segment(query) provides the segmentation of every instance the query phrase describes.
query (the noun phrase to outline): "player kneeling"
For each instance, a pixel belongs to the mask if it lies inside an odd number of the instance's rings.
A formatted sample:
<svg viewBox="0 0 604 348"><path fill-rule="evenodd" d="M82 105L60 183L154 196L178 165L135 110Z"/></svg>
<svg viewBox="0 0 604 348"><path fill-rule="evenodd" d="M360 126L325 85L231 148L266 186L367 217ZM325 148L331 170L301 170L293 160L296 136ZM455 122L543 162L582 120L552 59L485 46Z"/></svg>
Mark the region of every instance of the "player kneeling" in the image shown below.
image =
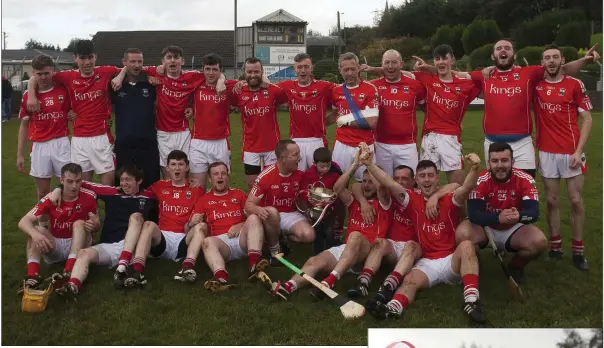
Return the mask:
<svg viewBox="0 0 604 348"><path fill-rule="evenodd" d="M427 219L425 212L427 200L437 192L439 177L436 166L432 161L423 160L418 163L416 175L419 191L413 191L392 185L393 193L406 209L412 209L413 224L416 228L423 256L403 279L403 285L396 292L392 300L386 304L374 299L367 302L367 311L378 318L397 317L402 315L404 309L413 301L418 290L432 287L442 283L454 285L464 282L464 301L462 309L472 320L481 323L486 321L479 298L478 287L478 262L473 244L467 240L455 246L455 229L459 223L460 215L472 189L476 186L480 161L476 154L466 156L472 167L464 180L464 184L438 201L438 216L434 219ZM392 180L388 175L370 162L367 167L371 173L380 183L385 184Z"/></svg>
<svg viewBox="0 0 604 348"><path fill-rule="evenodd" d="M218 292L230 289L234 285L229 282L229 276L224 263L244 258L247 253L249 264L249 271L248 280L254 280L269 262L260 258L264 237L264 233L261 220L255 215L251 215L246 219L245 210L246 195L242 190L229 188L229 176L227 164L220 162L216 162L209 165L208 173L210 178L211 190L200 199L195 208L195 213L203 215L208 228L209 236L203 240L202 245L204 257L215 278L205 282L204 287L213 292Z"/></svg>
<svg viewBox="0 0 604 348"><path fill-rule="evenodd" d="M52 277L57 280L68 278L75 264L77 252L81 249L91 245L93 239L92 234L100 228L100 221L97 215L96 195L91 191L81 188L82 180L82 167L70 162L62 167L60 180L63 190L61 202L58 206L54 206L47 195L30 211L21 219L18 225L19 229L28 235L27 246L27 276L22 286L35 289L40 286L43 279L40 275L40 262L41 256L49 264L66 261L63 274L56 274ZM46 214L50 217L49 229L41 226L34 226L40 216Z"/></svg>
<svg viewBox="0 0 604 348"><path fill-rule="evenodd" d="M312 277L321 272L331 272L329 276L321 282L332 289L340 276L354 265L364 261L369 253L372 243L378 238L383 238L387 233L391 220L391 213L390 208L391 200L388 193L382 189L371 174L367 171L363 172L362 190L365 197L377 212L375 220L369 224L364 223L361 214L360 204L352 195L350 191L346 188L350 179L361 164L360 159L361 149L356 154L353 164L334 184L334 190L342 201L349 209L349 217L345 244L333 247L322 252L318 255L310 258L303 266L302 271ZM272 284L271 293L286 300L296 289L309 283L304 278L296 274L293 278L283 284L279 281ZM316 288L311 289L311 295L320 300L325 294Z"/></svg>

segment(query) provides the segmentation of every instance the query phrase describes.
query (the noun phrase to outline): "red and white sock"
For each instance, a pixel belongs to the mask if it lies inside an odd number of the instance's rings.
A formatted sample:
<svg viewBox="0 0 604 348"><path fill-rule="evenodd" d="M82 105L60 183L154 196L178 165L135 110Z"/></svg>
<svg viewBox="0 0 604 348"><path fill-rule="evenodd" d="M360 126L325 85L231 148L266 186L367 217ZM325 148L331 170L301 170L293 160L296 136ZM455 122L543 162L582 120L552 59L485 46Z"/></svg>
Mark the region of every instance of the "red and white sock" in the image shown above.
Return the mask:
<svg viewBox="0 0 604 348"><path fill-rule="evenodd" d="M136 257L133 259L132 266L133 270L140 273L144 273L145 269L145 267L146 259L141 257Z"/></svg>
<svg viewBox="0 0 604 348"><path fill-rule="evenodd" d="M388 302L387 306L391 309L396 311L397 313L402 314L403 310L408 306L409 302L408 298L405 295L397 293L398 294L395 294L392 300Z"/></svg>
<svg viewBox="0 0 604 348"><path fill-rule="evenodd" d="M28 259L27 268L27 276L30 277L36 277L39 275L40 269L40 260L38 259Z"/></svg>
<svg viewBox="0 0 604 348"><path fill-rule="evenodd" d="M271 255L276 255L280 253L281 251L280 245L279 243L275 244L277 245L269 246L269 251Z"/></svg>
<svg viewBox="0 0 604 348"><path fill-rule="evenodd" d="M557 235L555 236L551 236L550 241L550 247L551 251L562 251L562 244L561 235Z"/></svg>
<svg viewBox="0 0 604 348"><path fill-rule="evenodd" d="M364 285L365 287L369 287L371 283L373 275L374 275L374 271L368 268L364 268L359 275L357 279L357 281Z"/></svg>
<svg viewBox="0 0 604 348"><path fill-rule="evenodd" d="M73 285L75 287L76 293L78 293L80 288L82 284L80 280L78 278L72 277L71 277L68 282L68 283Z"/></svg>
<svg viewBox="0 0 604 348"><path fill-rule="evenodd" d="M184 260L181 268L183 269L187 269L194 268L196 262L197 261L191 258L185 258L185 260Z"/></svg>
<svg viewBox="0 0 604 348"><path fill-rule="evenodd" d="M249 269L252 270L252 269L257 262L261 259L261 252L260 250L248 249L248 259Z"/></svg>
<svg viewBox="0 0 604 348"><path fill-rule="evenodd" d="M224 269L218 269L214 271L214 279L222 283L227 283L228 281L228 272Z"/></svg>
<svg viewBox="0 0 604 348"><path fill-rule="evenodd" d="M467 274L462 277L462 279L464 286L464 302L475 302L479 299L478 282L478 274Z"/></svg>
<svg viewBox="0 0 604 348"><path fill-rule="evenodd" d="M118 271L122 272L125 271L132 257L132 253L129 251L123 250L120 255L118 262L117 272Z"/></svg>
<svg viewBox="0 0 604 348"><path fill-rule="evenodd" d="M581 239L581 241L573 239L572 240L572 254L575 255L583 255L584 251L584 243Z"/></svg>
<svg viewBox="0 0 604 348"><path fill-rule="evenodd" d="M326 284L330 287L328 288L333 288L335 284L336 281L340 279L340 275L335 270L333 271L321 282Z"/></svg>
<svg viewBox="0 0 604 348"><path fill-rule="evenodd" d="M77 255L78 254L74 253L69 254L69 255L65 265L64 272L69 273L73 270L74 265L76 261L76 257Z"/></svg>
<svg viewBox="0 0 604 348"><path fill-rule="evenodd" d="M384 280L383 284L384 286L388 285L389 286L394 290L398 289L403 277L402 276L399 272L395 271L394 271Z"/></svg>
<svg viewBox="0 0 604 348"><path fill-rule="evenodd" d="M290 294L297 290L298 286L296 282L294 280L290 280L288 281L281 286Z"/></svg>

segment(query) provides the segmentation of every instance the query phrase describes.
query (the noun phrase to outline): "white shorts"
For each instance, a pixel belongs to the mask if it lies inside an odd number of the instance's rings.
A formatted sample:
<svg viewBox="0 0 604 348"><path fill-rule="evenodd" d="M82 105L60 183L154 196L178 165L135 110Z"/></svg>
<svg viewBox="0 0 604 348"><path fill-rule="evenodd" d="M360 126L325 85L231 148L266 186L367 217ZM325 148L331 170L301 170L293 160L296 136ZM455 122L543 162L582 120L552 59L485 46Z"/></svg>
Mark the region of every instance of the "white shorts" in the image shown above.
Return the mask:
<svg viewBox="0 0 604 348"><path fill-rule="evenodd" d="M453 254L451 254L443 258L435 259L420 258L412 269L417 269L423 272L428 278L430 287L443 283L450 285L460 284L462 280L461 275L454 272L451 265Z"/></svg>
<svg viewBox="0 0 604 348"><path fill-rule="evenodd" d="M260 166L260 159L263 158L265 167L273 164L277 162L276 154L273 150L268 152L263 152L259 153L251 152L243 152L243 163L249 165L256 166Z"/></svg>
<svg viewBox="0 0 604 348"><path fill-rule="evenodd" d="M304 215L297 211L293 211L295 212L290 212L286 213L282 212L279 213L280 217L280 229L286 233L286 234L290 232L291 232L292 227L298 222L303 220L308 221L308 220Z"/></svg>
<svg viewBox="0 0 604 348"><path fill-rule="evenodd" d="M387 239L391 244L396 254L396 259L398 260L401 258L403 250L406 244L406 242L402 241L396 241L389 239Z"/></svg>
<svg viewBox="0 0 604 348"><path fill-rule="evenodd" d="M165 239L166 247L163 253L158 257L171 260L178 262L181 258L178 254L180 245L186 235L185 233L179 233L167 231L161 231L161 232Z"/></svg>
<svg viewBox="0 0 604 348"><path fill-rule="evenodd" d="M528 136L515 142L510 142L509 144L512 148L513 152L514 168L523 169L536 169L535 151L532 140L531 136ZM484 144L484 148L486 161L488 161L488 148L493 142L485 138Z"/></svg>
<svg viewBox="0 0 604 348"><path fill-rule="evenodd" d="M204 173L208 171L209 165L215 162L222 162L226 164L229 171L230 171L230 148L227 139L209 140L191 139L189 154L190 168L190 173Z"/></svg>
<svg viewBox="0 0 604 348"><path fill-rule="evenodd" d="M332 154L333 161L337 163L343 171L346 171L352 164L359 148L346 145L336 140L333 151L333 156ZM366 166L360 166L355 173L354 177L356 181L361 182ZM372 152L375 152L374 144L370 145L369 146ZM376 156L373 156L372 159L375 164L376 161Z"/></svg>
<svg viewBox="0 0 604 348"><path fill-rule="evenodd" d="M31 159L31 163L30 176L37 178L50 178L54 175L60 178L62 166L71 162L71 145L68 137L62 137L49 140L45 142L33 142L30 155Z"/></svg>
<svg viewBox="0 0 604 348"><path fill-rule="evenodd" d="M233 238L229 238L227 234L225 233L218 236L215 236L215 238L222 240L228 247L230 251L229 258L225 261L229 262L241 259L247 256L246 252L241 248L240 243L240 236Z"/></svg>
<svg viewBox="0 0 604 348"><path fill-rule="evenodd" d="M82 167L83 172L88 172L93 171L98 175L113 171L115 170L115 164L114 145L111 143L107 134L91 137L72 137L71 142L71 162L78 164Z"/></svg>
<svg viewBox="0 0 604 348"><path fill-rule="evenodd" d="M582 153L582 163L577 169L570 169L570 159L571 155L567 154L558 154L540 151L539 154L539 171L544 178L564 178L562 179L570 178L587 173L585 155Z"/></svg>
<svg viewBox="0 0 604 348"><path fill-rule="evenodd" d="M342 245L332 247L326 250L329 252L333 255L337 262L338 261L339 261L344 250L346 246L346 244L340 244Z"/></svg>
<svg viewBox="0 0 604 348"><path fill-rule="evenodd" d="M515 225L505 230L497 230L487 226L485 228L491 231L496 246L498 250L504 250L510 252L511 250L506 250L506 245L507 241L511 238L512 234L525 224L520 223L516 223ZM490 248L490 243L488 245Z"/></svg>
<svg viewBox="0 0 604 348"><path fill-rule="evenodd" d="M189 129L179 132L168 132L157 130L157 136L158 146L160 158L160 166L165 167L167 166L167 158L170 152L174 150L180 150L184 152L188 157L190 147L191 139L191 135Z"/></svg>
<svg viewBox="0 0 604 348"><path fill-rule="evenodd" d="M411 167L415 173L418 162L418 153L416 144L395 145L376 142L375 144L376 150L375 154L376 158L376 162L384 171L392 176L396 167L400 165L405 165Z"/></svg>
<svg viewBox="0 0 604 348"><path fill-rule="evenodd" d="M66 261L70 253L71 248L71 244L72 238L57 238L53 237L54 243L54 247L53 251L47 254L42 254L43 259L47 264L51 264Z"/></svg>
<svg viewBox="0 0 604 348"><path fill-rule="evenodd" d="M458 137L454 135L448 135L431 132L423 136L421 144L421 149L420 160L429 160L435 163L439 171L446 172L463 169L463 160L462 145L460 142Z"/></svg>
<svg viewBox="0 0 604 348"><path fill-rule="evenodd" d="M98 265L105 265L109 267L107 268L112 268L118 265L120 256L124 246L124 240L114 243L105 243L99 244L92 246L99 254Z"/></svg>
<svg viewBox="0 0 604 348"><path fill-rule="evenodd" d="M298 169L304 171L312 166L314 163L313 155L315 150L325 146L323 139L319 138L293 138L292 140L296 142L300 149L300 155L301 159L299 163Z"/></svg>

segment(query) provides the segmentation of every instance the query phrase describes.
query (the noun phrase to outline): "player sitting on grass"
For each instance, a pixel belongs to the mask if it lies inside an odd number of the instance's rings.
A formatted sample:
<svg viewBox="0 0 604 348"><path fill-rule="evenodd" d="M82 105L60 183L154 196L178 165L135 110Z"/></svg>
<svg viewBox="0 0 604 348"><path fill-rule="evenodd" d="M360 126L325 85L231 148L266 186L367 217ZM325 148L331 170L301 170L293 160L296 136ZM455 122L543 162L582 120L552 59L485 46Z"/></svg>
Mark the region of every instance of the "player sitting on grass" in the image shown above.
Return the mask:
<svg viewBox="0 0 604 348"><path fill-rule="evenodd" d="M464 181L463 185L439 200L437 217L429 220L424 212L427 200L437 192L439 177L436 166L432 161L423 160L418 163L416 174L419 191L410 191L396 184L389 185L393 193L406 209L411 209L413 222L416 229L423 256L403 279L403 284L387 304L376 299L369 300L365 308L377 318L400 317L403 311L414 300L416 292L442 283L451 284L458 284L463 281L464 287L464 297L463 312L476 322L484 323L486 319L479 299L478 284L478 262L473 243L465 240L456 247L455 238L455 229L458 224L463 207L472 190L476 187L480 162L480 158L474 154L470 154L466 156L470 166L470 170ZM391 177L373 164L368 163L368 170L383 186L392 181Z"/></svg>
<svg viewBox="0 0 604 348"><path fill-rule="evenodd" d="M321 272L332 272L321 282L332 289L340 276L356 263L363 262L369 253L372 243L379 237L383 238L386 234L390 225L391 219L390 205L391 201L389 193L381 188L377 182L368 171L364 171L362 185L364 196L377 211L377 216L373 223L369 224L364 223L361 214L359 202L355 199L347 188L349 181L361 164L360 158L361 150L356 153L352 166L335 182L334 189L340 198L348 208L349 216L347 229L346 244L333 247L311 258L304 264L302 271L312 277ZM296 275L283 284L279 281L272 284L271 292L276 296L286 299L297 289L309 283L301 275ZM311 295L320 300L325 296L318 288L311 289ZM360 144L368 147L365 143Z"/></svg>
<svg viewBox="0 0 604 348"><path fill-rule="evenodd" d="M538 258L548 247L548 242L543 232L534 223L539 219L539 198L535 180L528 174L521 170L513 168L514 158L512 147L506 143L496 142L489 146L488 170L481 173L478 181L478 185L471 194L468 204L468 211L469 219L462 222L457 229L457 241L468 240L482 248L486 247L489 243L485 230L489 229L493 236L497 249L515 253L514 258L508 263L508 270L510 274L519 285L525 282L524 268L529 262Z"/></svg>
<svg viewBox="0 0 604 348"><path fill-rule="evenodd" d="M63 275L59 274L52 275L56 279L67 279L75 264L77 252L81 249L91 245L93 238L92 233L98 231L100 223L97 213L96 195L91 191L81 188L82 180L82 166L72 163L62 166L60 182L63 187L61 204L54 206L47 195L30 211L19 221L18 228L28 235L26 248L27 256L27 274L23 286L31 288L37 288L43 279L40 275L40 258L44 257L45 262L49 264L66 261ZM49 215L49 229L35 225L39 217L45 214Z"/></svg>
<svg viewBox="0 0 604 348"><path fill-rule="evenodd" d="M259 272L269 263L261 258L262 247L264 238L264 233L260 219L255 214L246 218L244 207L246 200L246 195L242 190L229 188L229 176L227 164L220 162L215 162L209 165L208 173L210 180L211 190L200 199L195 208L195 212L203 215L208 228L209 235L202 243L203 254L208 265L214 275L214 279L205 282L204 287L213 292L218 292L230 289L234 285L229 282L229 276L224 263L244 258L248 254L249 268L248 280L254 280Z"/></svg>
<svg viewBox="0 0 604 348"><path fill-rule="evenodd" d="M327 189L333 190L334 185L338 178L343 174L338 164L332 161L332 153L327 147L319 147L313 153L313 165L304 172L302 179L302 188L309 190L316 186L321 186ZM314 254L317 255L321 252L333 246L341 244L342 231L345 213L343 204L338 200L332 206L332 210L327 212L323 220L315 227L316 237L314 244Z"/></svg>
<svg viewBox="0 0 604 348"><path fill-rule="evenodd" d="M391 299L406 273L410 271L412 266L421 256L421 249L417 243L417 234L412 221L412 210L407 208L393 195L393 220L387 238L378 238L374 244L358 277L356 286L348 291L348 296L354 298L367 296L372 279L379 268L384 257L390 265L395 265L394 269L384 281L377 292L376 297L385 303ZM394 170L393 180L389 180L387 187L391 193L401 186L408 190L414 190L417 186L414 177L414 170L404 165L398 165ZM457 183L447 184L427 200L425 215L431 219L437 216L438 201L445 196L459 187ZM368 204L363 195L359 184L355 183L352 190L355 197L361 204L362 211L369 211L367 217L371 222L376 214L370 205L366 208Z"/></svg>
<svg viewBox="0 0 604 348"><path fill-rule="evenodd" d="M105 203L105 219L101 233L100 243L85 249L80 249L69 281L61 288L57 289L58 293L65 295L74 300L88 274L90 264L106 265L110 268L117 267L114 277L114 283L117 288L122 288L127 277L127 269L132 257L132 253L140 235L144 220L150 220L151 212L157 202L139 194L143 178L143 174L135 165L129 164L120 168L118 172L121 186L115 187L83 182L81 186L92 191ZM61 193L59 188L53 192L51 200L55 201L59 198Z"/></svg>
<svg viewBox="0 0 604 348"><path fill-rule="evenodd" d="M207 232L207 226L202 221L201 213L192 215L195 204L204 193L203 189L199 187L191 187L187 175L189 168L189 162L186 154L179 150L172 150L167 157L167 171L170 179L157 181L141 194L159 201L159 225L151 221L145 221L136 247L132 265L132 270L125 281L125 287L144 286L147 282L144 274L146 258L149 254L153 257L159 257L171 260L178 261L186 255L185 259L175 278L181 281L195 282L197 272L193 269L201 248L201 244Z"/></svg>

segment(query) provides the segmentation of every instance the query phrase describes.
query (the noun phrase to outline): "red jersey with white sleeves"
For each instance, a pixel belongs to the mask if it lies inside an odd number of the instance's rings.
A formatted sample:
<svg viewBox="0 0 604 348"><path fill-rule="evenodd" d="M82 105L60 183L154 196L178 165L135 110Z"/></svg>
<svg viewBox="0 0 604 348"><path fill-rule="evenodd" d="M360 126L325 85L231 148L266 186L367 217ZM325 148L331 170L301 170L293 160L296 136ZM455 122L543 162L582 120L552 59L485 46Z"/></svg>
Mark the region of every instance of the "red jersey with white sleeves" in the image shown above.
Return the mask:
<svg viewBox="0 0 604 348"><path fill-rule="evenodd" d="M407 209L411 211L412 220L417 232L418 241L422 249L424 258L433 259L437 259L445 257L453 253L456 247L455 236L456 228L460 221L460 217L463 205L455 201L453 191L439 200L438 205L438 216L434 219L428 219L425 212L427 200L419 190L407 190L408 195L405 203L403 201L403 206L407 205Z"/></svg>
<svg viewBox="0 0 604 348"><path fill-rule="evenodd" d="M229 118L230 110L230 99L232 98L233 88L238 81L234 80L228 80L225 82L227 89L222 95L218 95L215 86L209 86L205 83L200 85L195 91L194 112L193 139L212 140L224 139L230 137L230 122Z"/></svg>
<svg viewBox="0 0 604 348"><path fill-rule="evenodd" d="M391 206L382 206L382 205L377 198L367 201L375 208L376 214L373 223L368 224L363 221L360 204L356 199L353 199L351 204L348 207L349 216L348 220L346 238L345 242L347 242L350 233L356 231L361 233L370 243L374 243L377 238L385 238L391 223L392 215Z"/></svg>
<svg viewBox="0 0 604 348"><path fill-rule="evenodd" d="M331 100L331 93L335 85L334 83L320 80L312 80L310 84L306 86L300 86L297 80L286 80L276 84L283 90L287 97L289 105L290 119L290 138L326 138L326 115L328 111Z"/></svg>
<svg viewBox="0 0 604 348"><path fill-rule="evenodd" d="M332 161L331 166L329 171L323 175L319 174L317 167L314 165L309 168L303 173L302 182L302 189L309 189L309 187L313 187L316 182L318 187L322 185L328 189L333 190L335 183L342 174L342 172L338 164Z"/></svg>
<svg viewBox="0 0 604 348"><path fill-rule="evenodd" d="M30 212L36 216L49 215L50 221L50 232L56 238L72 238L73 230L73 223L78 220L88 220L88 212L97 215L97 207L96 194L89 190L81 188L76 200L68 202L62 199L59 206L54 206L49 199L50 194L44 197Z"/></svg>
<svg viewBox="0 0 604 348"><path fill-rule="evenodd" d="M196 204L194 209L194 213L204 214L206 224L208 225L211 236L217 236L228 232L230 228L234 225L245 222L246 218L244 209L246 198L246 193L238 189L229 188L226 192L219 194L212 190L206 194L204 194Z"/></svg>
<svg viewBox="0 0 604 348"><path fill-rule="evenodd" d="M355 87L348 87L352 101L355 102L359 110L363 110L367 108L379 109L379 99L376 87L373 84L360 80L359 85ZM335 138L338 141L348 146L357 147L362 141L370 145L374 143L374 131L370 129L365 129L355 128L348 126L337 127ZM337 85L332 90L331 103L338 113L338 117L352 113L345 96L344 90L342 85Z"/></svg>
<svg viewBox="0 0 604 348"><path fill-rule="evenodd" d="M251 91L247 85L243 87L240 94L233 94L233 98L232 103L240 108L243 127L243 151L257 153L273 151L280 139L280 131L277 119L277 105L282 104L287 102L287 97L281 88L271 84L266 88L261 88L255 91Z"/></svg>
<svg viewBox="0 0 604 348"><path fill-rule="evenodd" d="M537 148L541 151L563 154L572 154L576 151L580 135L580 131L578 123L578 116L580 112L588 111L593 108L590 99L587 95L586 89L581 81L572 77L564 76L560 82L551 82L543 80L537 83L535 94L536 98L535 109L535 116L537 124Z"/></svg>
<svg viewBox="0 0 604 348"><path fill-rule="evenodd" d="M470 103L477 97L480 91L470 79L458 77L454 75L452 82L445 82L441 80L437 74L414 72L415 77L426 87L426 110L425 114L422 134L427 134L431 132L448 135L461 136L461 124L467 108Z"/></svg>
<svg viewBox="0 0 604 348"><path fill-rule="evenodd" d="M417 130L416 110L417 106L425 101L426 90L420 82L412 78L402 75L400 81L396 82L390 82L384 77L370 82L377 88L379 97L379 114L378 125L376 131L376 141L381 143L397 145L410 144L416 144Z"/></svg>
<svg viewBox="0 0 604 348"><path fill-rule="evenodd" d="M65 70L54 73L53 80L66 86L70 94L71 109L78 115L73 122L73 136L80 137L92 137L111 133L107 123L111 119L112 105L109 92L110 82L115 75L119 73L121 69L113 66L100 66L94 68L93 74L89 77L82 77L79 70Z"/></svg>
<svg viewBox="0 0 604 348"><path fill-rule="evenodd" d="M478 180L478 185L470 194L469 199L479 199L486 201L486 211L489 212L499 213L505 209L515 208L521 210L522 200L539 200L537 187L534 179L523 171L513 168L511 177L506 183L500 183L492 178L490 171L486 170L480 173ZM497 230L505 230L512 227L515 224L498 224L490 227Z"/></svg>
<svg viewBox="0 0 604 348"><path fill-rule="evenodd" d="M485 135L528 135L532 133L531 104L533 100L533 91L538 81L544 77L544 68L540 66L529 66L525 67L515 67L507 71L501 71L495 70L488 80L484 80L481 71L469 72L476 86L482 89L484 97L484 108L483 127Z"/></svg>
<svg viewBox="0 0 604 348"><path fill-rule="evenodd" d="M194 93L195 89L205 82L205 76L202 72L196 71L182 71L178 78L169 77L166 72L163 76L158 75L155 66L143 67L144 72L151 76L160 78L161 85L156 88L157 99L156 116L156 128L161 131L168 132L181 132L189 129L189 123L185 116L185 111L189 104L189 97Z"/></svg>
<svg viewBox="0 0 604 348"><path fill-rule="evenodd" d="M303 172L299 170L293 172L286 176L280 173L277 164L273 164L260 173L255 182L249 194L261 199L261 205L266 207L271 206L277 209L277 211L287 213L297 211L295 204L295 197L301 187Z"/></svg>
<svg viewBox="0 0 604 348"><path fill-rule="evenodd" d="M180 233L185 233L184 225L188 222L193 211L196 203L204 194L204 190L198 187L194 188L190 188L190 182L187 180L183 186L175 186L170 179L157 181L145 190L141 195L158 200L159 212L159 230Z"/></svg>
<svg viewBox="0 0 604 348"><path fill-rule="evenodd" d="M417 241L417 235L415 227L413 224L412 215L412 209L409 209L404 205L392 194L392 200L393 220L388 234L388 238L394 241L408 241L410 240Z"/></svg>
<svg viewBox="0 0 604 348"><path fill-rule="evenodd" d="M41 112L31 114L26 108L28 97L27 90L23 95L22 101L19 112L19 118L29 120L28 133L29 140L33 142L44 142L53 139L68 136L69 133L67 125L67 114L70 109L69 95L66 88L57 84L54 87L47 91L35 93L40 103Z"/></svg>

